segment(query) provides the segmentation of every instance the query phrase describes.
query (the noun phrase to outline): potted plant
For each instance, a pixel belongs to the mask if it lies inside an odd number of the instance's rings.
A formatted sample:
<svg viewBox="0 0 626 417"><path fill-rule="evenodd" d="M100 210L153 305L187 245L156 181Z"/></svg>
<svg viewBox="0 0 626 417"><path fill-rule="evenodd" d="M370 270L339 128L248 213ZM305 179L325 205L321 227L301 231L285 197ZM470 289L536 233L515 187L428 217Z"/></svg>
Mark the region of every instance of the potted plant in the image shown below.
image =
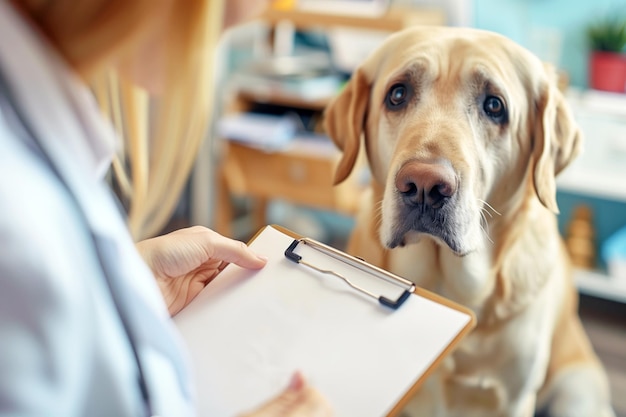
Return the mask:
<svg viewBox="0 0 626 417"><path fill-rule="evenodd" d="M591 51L589 63L589 86L594 89L622 93L626 93L626 17L619 17L613 16L596 22L589 27L587 33L590 44Z"/></svg>

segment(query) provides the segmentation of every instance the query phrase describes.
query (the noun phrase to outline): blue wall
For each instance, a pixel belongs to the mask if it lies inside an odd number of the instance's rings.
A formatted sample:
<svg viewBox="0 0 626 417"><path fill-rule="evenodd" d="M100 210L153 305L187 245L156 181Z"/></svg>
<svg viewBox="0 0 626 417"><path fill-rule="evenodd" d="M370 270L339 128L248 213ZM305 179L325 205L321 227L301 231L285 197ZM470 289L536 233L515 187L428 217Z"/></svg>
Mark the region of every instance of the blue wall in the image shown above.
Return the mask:
<svg viewBox="0 0 626 417"><path fill-rule="evenodd" d="M474 25L479 28L495 31L509 37L540 55L543 54L537 49L547 46L536 41L533 33L546 39L541 33L547 30L556 30L561 36L561 52L558 66L567 72L570 78L570 84L579 87L587 87L587 66L588 48L585 36L586 27L596 19L603 17L609 14L626 13L626 0L474 0Z"/></svg>

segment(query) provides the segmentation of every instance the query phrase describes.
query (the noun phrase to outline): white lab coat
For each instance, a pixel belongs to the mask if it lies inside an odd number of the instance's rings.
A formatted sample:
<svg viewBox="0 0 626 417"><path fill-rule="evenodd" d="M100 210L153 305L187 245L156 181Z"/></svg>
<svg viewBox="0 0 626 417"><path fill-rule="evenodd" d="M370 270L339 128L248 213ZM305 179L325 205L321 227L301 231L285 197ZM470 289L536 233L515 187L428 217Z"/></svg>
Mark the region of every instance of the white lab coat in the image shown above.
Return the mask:
<svg viewBox="0 0 626 417"><path fill-rule="evenodd" d="M144 415L145 406L138 381L138 365L112 297L112 289L123 308L149 389L153 412L161 416L183 417L193 415L193 399L184 351L153 277L136 251L121 214L102 177L116 145L112 130L102 119L88 90L5 0L0 0L0 78L5 89L0 88L0 416L119 417Z"/></svg>

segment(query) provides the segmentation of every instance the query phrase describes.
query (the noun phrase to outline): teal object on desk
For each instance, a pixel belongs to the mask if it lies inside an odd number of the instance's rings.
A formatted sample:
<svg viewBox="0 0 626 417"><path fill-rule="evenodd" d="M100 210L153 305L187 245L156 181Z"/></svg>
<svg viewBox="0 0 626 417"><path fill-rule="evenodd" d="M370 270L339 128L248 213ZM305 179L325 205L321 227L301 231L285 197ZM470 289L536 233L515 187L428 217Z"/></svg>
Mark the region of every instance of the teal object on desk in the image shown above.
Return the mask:
<svg viewBox="0 0 626 417"><path fill-rule="evenodd" d="M601 256L608 266L610 275L615 278L618 278L626 280L626 226L620 229L612 235L602 244L601 251Z"/></svg>
<svg viewBox="0 0 626 417"><path fill-rule="evenodd" d="M602 246L602 256L606 262L611 259L618 258L622 259L626 261L626 227L623 227L616 232L607 239Z"/></svg>

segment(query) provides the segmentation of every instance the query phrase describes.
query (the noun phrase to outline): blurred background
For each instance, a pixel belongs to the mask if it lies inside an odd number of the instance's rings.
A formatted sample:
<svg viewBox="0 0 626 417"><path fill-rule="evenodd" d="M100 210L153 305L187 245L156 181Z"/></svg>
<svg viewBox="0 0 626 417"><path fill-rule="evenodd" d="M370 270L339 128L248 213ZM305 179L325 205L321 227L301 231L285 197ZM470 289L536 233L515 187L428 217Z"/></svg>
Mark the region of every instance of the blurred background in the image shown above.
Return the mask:
<svg viewBox="0 0 626 417"><path fill-rule="evenodd" d="M343 185L331 186L338 152L321 129L322 112L329 99L339 91L354 69L388 34L412 25L469 26L498 32L516 41L559 69L561 86L586 137L585 153L558 179L559 226L576 267L576 277L581 296L580 312L596 349L609 370L616 409L620 417L626 417L626 311L626 0L279 0L258 19L226 32L220 48L218 76L219 95L215 121L178 209L166 230L188 224L204 224L228 236L246 240L265 224L277 223L294 231L342 248L351 230L360 190L369 182L367 169L357 170Z"/></svg>

